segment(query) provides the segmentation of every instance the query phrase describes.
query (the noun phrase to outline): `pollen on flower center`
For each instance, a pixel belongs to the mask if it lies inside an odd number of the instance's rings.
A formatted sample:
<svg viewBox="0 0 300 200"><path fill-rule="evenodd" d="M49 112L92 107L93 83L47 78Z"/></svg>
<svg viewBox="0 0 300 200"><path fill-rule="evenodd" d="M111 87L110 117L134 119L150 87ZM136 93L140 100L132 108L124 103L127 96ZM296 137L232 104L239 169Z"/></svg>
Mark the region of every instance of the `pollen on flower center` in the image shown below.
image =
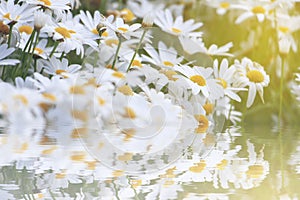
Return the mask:
<svg viewBox="0 0 300 200"><path fill-rule="evenodd" d="M32 33L33 29L31 26L27 25L22 25L24 26L20 26L18 29L20 33L23 33L24 32L29 35L30 34Z"/></svg>
<svg viewBox="0 0 300 200"><path fill-rule="evenodd" d="M28 105L28 100L24 95L18 94L20 95L14 95L14 98L17 100L21 101L24 105Z"/></svg>
<svg viewBox="0 0 300 200"><path fill-rule="evenodd" d="M228 88L227 87L227 83L224 79L220 78L216 79L220 81L218 83L223 86L224 89Z"/></svg>
<svg viewBox="0 0 300 200"><path fill-rule="evenodd" d="M196 127L195 133L205 133L207 130L209 126L209 122L206 116L202 115L196 115L195 117L199 123L197 129Z"/></svg>
<svg viewBox="0 0 300 200"><path fill-rule="evenodd" d="M133 66L135 66L142 67L142 63L138 60L133 60L132 65Z"/></svg>
<svg viewBox="0 0 300 200"><path fill-rule="evenodd" d="M230 3L225 1L226 2L221 2L220 5L221 8L227 9L230 5Z"/></svg>
<svg viewBox="0 0 300 200"><path fill-rule="evenodd" d="M129 30L127 28L123 27L118 27L118 31L119 30L123 32L127 32Z"/></svg>
<svg viewBox="0 0 300 200"><path fill-rule="evenodd" d="M255 14L263 14L267 11L261 6L256 6L252 8L252 12Z"/></svg>
<svg viewBox="0 0 300 200"><path fill-rule="evenodd" d="M71 34L73 33L77 33L75 31L66 29L67 28L62 27L58 27L54 29L56 30L55 31L60 34L65 38L71 38Z"/></svg>
<svg viewBox="0 0 300 200"><path fill-rule="evenodd" d="M251 70L247 72L247 76L250 81L256 83L260 83L264 81L264 77L262 73L260 71L256 70Z"/></svg>
<svg viewBox="0 0 300 200"><path fill-rule="evenodd" d="M44 5L49 6L53 5L52 4L50 0L37 0L44 3Z"/></svg>
<svg viewBox="0 0 300 200"><path fill-rule="evenodd" d="M188 169L192 172L196 173L200 173L205 169L207 164L206 163L204 160L202 160L194 166L193 166Z"/></svg>
<svg viewBox="0 0 300 200"><path fill-rule="evenodd" d="M129 107L125 107L125 117L133 119L136 118L136 114L133 109Z"/></svg>
<svg viewBox="0 0 300 200"><path fill-rule="evenodd" d="M118 71L114 72L113 71L112 76L119 78L124 78L124 74L121 72L116 72Z"/></svg>
<svg viewBox="0 0 300 200"><path fill-rule="evenodd" d="M285 26L279 26L279 31L280 31L284 33L288 33L289 32L289 28Z"/></svg>
<svg viewBox="0 0 300 200"><path fill-rule="evenodd" d="M132 96L134 94L132 88L127 85L122 85L124 86L120 86L118 89L118 91L127 96Z"/></svg>
<svg viewBox="0 0 300 200"><path fill-rule="evenodd" d="M173 67L174 65L174 64L168 61L163 61L163 63L166 67L167 66Z"/></svg>
<svg viewBox="0 0 300 200"><path fill-rule="evenodd" d="M135 17L135 16L132 11L126 8L125 7L122 11L121 9L121 16L124 20L125 22L129 22L133 20Z"/></svg>
<svg viewBox="0 0 300 200"><path fill-rule="evenodd" d="M40 48L36 47L34 50L38 53L36 54L42 54L44 51Z"/></svg>
<svg viewBox="0 0 300 200"><path fill-rule="evenodd" d="M3 18L7 18L5 19L11 20L11 18L10 13L7 13L3 15Z"/></svg>
<svg viewBox="0 0 300 200"><path fill-rule="evenodd" d="M207 103L203 105L204 110L205 110L207 115L211 114L212 112L213 114L214 109L214 105L211 103Z"/></svg>
<svg viewBox="0 0 300 200"><path fill-rule="evenodd" d="M66 71L61 69L59 69L54 72L58 75L59 75L63 73L66 73Z"/></svg>
<svg viewBox="0 0 300 200"><path fill-rule="evenodd" d="M264 169L262 165L251 165L246 173L248 177L253 178L258 178L262 176L264 171Z"/></svg>
<svg viewBox="0 0 300 200"><path fill-rule="evenodd" d="M192 81L200 86L205 86L206 84L206 80L200 75L194 75L190 77L191 82Z"/></svg>
<svg viewBox="0 0 300 200"><path fill-rule="evenodd" d="M177 34L179 34L183 31L177 28L172 27L171 31L172 29L172 33L173 32Z"/></svg>
<svg viewBox="0 0 300 200"><path fill-rule="evenodd" d="M96 30L98 29L93 29L90 31L94 34L98 35L100 33Z"/></svg>

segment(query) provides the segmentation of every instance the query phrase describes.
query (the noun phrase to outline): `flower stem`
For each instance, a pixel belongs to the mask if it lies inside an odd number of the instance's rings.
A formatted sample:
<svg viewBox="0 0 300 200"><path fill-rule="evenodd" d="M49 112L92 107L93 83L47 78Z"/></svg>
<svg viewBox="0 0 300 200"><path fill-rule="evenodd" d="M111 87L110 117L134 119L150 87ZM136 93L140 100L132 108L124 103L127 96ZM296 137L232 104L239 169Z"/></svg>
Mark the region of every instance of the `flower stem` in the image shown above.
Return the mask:
<svg viewBox="0 0 300 200"><path fill-rule="evenodd" d="M121 36L118 37L119 40L118 45L115 56L114 55L114 59L112 65L112 69L114 69L118 55L120 50L122 40L121 42Z"/></svg>
<svg viewBox="0 0 300 200"><path fill-rule="evenodd" d="M12 35L12 31L14 23L11 23L9 26L9 32L8 43L8 47L10 47L11 39Z"/></svg>
<svg viewBox="0 0 300 200"><path fill-rule="evenodd" d="M141 37L137 47L136 48L132 58L129 65L127 69L127 73L128 72L133 62L138 51L139 50L145 36L147 31L147 29L144 29L144 30Z"/></svg>
<svg viewBox="0 0 300 200"><path fill-rule="evenodd" d="M283 91L284 77L284 73L285 57L283 56L281 56L282 59L281 60L282 64L281 62L281 70L280 85L280 95L279 110L278 118L279 120L279 126L283 125L282 124L282 116L283 100Z"/></svg>
<svg viewBox="0 0 300 200"><path fill-rule="evenodd" d="M51 59L52 56L55 52L58 46L59 42L57 40L54 44L54 46L49 56Z"/></svg>

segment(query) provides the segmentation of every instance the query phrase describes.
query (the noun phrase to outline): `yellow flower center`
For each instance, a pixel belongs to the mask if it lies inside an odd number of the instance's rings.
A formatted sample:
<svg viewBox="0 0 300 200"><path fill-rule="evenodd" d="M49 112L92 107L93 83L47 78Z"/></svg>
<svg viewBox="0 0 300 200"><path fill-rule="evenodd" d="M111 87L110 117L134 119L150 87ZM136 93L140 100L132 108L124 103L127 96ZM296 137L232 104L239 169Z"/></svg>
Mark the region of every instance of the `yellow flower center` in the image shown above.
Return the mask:
<svg viewBox="0 0 300 200"><path fill-rule="evenodd" d="M52 4L50 0L37 0L44 3L44 5L49 6L53 5Z"/></svg>
<svg viewBox="0 0 300 200"><path fill-rule="evenodd" d="M133 109L129 107L125 107L125 113L124 117L126 117L132 119L136 118L136 114L134 110Z"/></svg>
<svg viewBox="0 0 300 200"><path fill-rule="evenodd" d="M20 153L20 154L27 150L29 146L27 142L26 142L22 144L20 148L15 150L16 153Z"/></svg>
<svg viewBox="0 0 300 200"><path fill-rule="evenodd" d="M128 161L132 160L133 154L131 153L126 153L128 152L124 153L123 155L118 156L118 160L126 162L127 161Z"/></svg>
<svg viewBox="0 0 300 200"><path fill-rule="evenodd" d="M247 76L250 81L256 83L260 83L264 81L264 77L262 73L260 71L256 70L251 70L247 72Z"/></svg>
<svg viewBox="0 0 300 200"><path fill-rule="evenodd" d="M125 134L125 136L123 140L125 142L131 141L129 140L134 136L136 131L134 130L136 129L126 129L121 131L123 132L121 133Z"/></svg>
<svg viewBox="0 0 300 200"><path fill-rule="evenodd" d="M206 164L205 160L202 160L194 166L193 166L188 169L192 172L197 173L201 173L205 168L207 164Z"/></svg>
<svg viewBox="0 0 300 200"><path fill-rule="evenodd" d="M166 66L173 67L174 65L174 64L168 61L163 61L163 64Z"/></svg>
<svg viewBox="0 0 300 200"><path fill-rule="evenodd" d="M43 150L41 153L43 155L49 155L53 153L57 148L57 146L52 146L51 148Z"/></svg>
<svg viewBox="0 0 300 200"><path fill-rule="evenodd" d="M142 63L138 60L133 60L132 66L135 66L142 67Z"/></svg>
<svg viewBox="0 0 300 200"><path fill-rule="evenodd" d="M221 2L220 5L221 8L225 9L229 8L230 4L229 2Z"/></svg>
<svg viewBox="0 0 300 200"><path fill-rule="evenodd" d="M129 30L127 28L123 27L118 27L118 31L119 30L123 32L127 32Z"/></svg>
<svg viewBox="0 0 300 200"><path fill-rule="evenodd" d="M172 77L175 75L176 75L178 74L174 71L170 70L165 70L167 71L161 71L162 73L166 75L169 80L175 81L179 78Z"/></svg>
<svg viewBox="0 0 300 200"><path fill-rule="evenodd" d="M131 22L134 18L135 20L135 16L132 11L126 8L125 8L121 10L121 17L123 18L125 22Z"/></svg>
<svg viewBox="0 0 300 200"><path fill-rule="evenodd" d="M7 13L3 15L3 18L7 18L5 19L11 20L11 18L10 13Z"/></svg>
<svg viewBox="0 0 300 200"><path fill-rule="evenodd" d="M134 94L132 89L128 85L124 85L118 88L119 93L120 92L127 96L132 96Z"/></svg>
<svg viewBox="0 0 300 200"><path fill-rule="evenodd" d="M130 183L133 188L137 188L137 187L142 185L142 180L130 180Z"/></svg>
<svg viewBox="0 0 300 200"><path fill-rule="evenodd" d="M52 94L48 93L43 93L42 96L49 100L54 101L56 101L56 96Z"/></svg>
<svg viewBox="0 0 300 200"><path fill-rule="evenodd" d="M64 179L66 176L66 174L64 173L56 173L55 176L56 179Z"/></svg>
<svg viewBox="0 0 300 200"><path fill-rule="evenodd" d="M88 161L86 162L87 166L87 169L90 170L95 170L97 163L97 161Z"/></svg>
<svg viewBox="0 0 300 200"><path fill-rule="evenodd" d="M219 163L218 163L216 167L218 168L216 169L222 170L226 169L225 168L228 164L228 160L224 159Z"/></svg>
<svg viewBox="0 0 300 200"><path fill-rule="evenodd" d="M195 117L199 123L197 129L196 127L195 133L205 133L207 130L209 126L209 122L206 116L202 115L195 115Z"/></svg>
<svg viewBox="0 0 300 200"><path fill-rule="evenodd" d="M190 80L199 85L200 86L205 86L206 85L206 81L203 76L199 75L194 75L190 77Z"/></svg>
<svg viewBox="0 0 300 200"><path fill-rule="evenodd" d="M112 73L112 76L119 78L124 78L125 77L123 73L121 72L116 72L116 71Z"/></svg>
<svg viewBox="0 0 300 200"><path fill-rule="evenodd" d="M77 151L79 152L74 152L74 154L69 158L73 161L78 161L79 162L84 160L86 156L87 155L83 152Z"/></svg>
<svg viewBox="0 0 300 200"><path fill-rule="evenodd" d="M212 113L214 109L214 105L211 103L207 103L203 105L204 110L205 110L207 115L211 114Z"/></svg>
<svg viewBox="0 0 300 200"><path fill-rule="evenodd" d="M261 6L256 6L252 8L252 12L255 14L263 14L267 11Z"/></svg>
<svg viewBox="0 0 300 200"><path fill-rule="evenodd" d="M115 177L119 177L123 175L124 173L124 171L122 170L116 170L112 172L112 176Z"/></svg>
<svg viewBox="0 0 300 200"><path fill-rule="evenodd" d="M250 167L249 165L248 171L246 173L249 178L258 178L262 176L264 171L264 169L262 165L251 165Z"/></svg>
<svg viewBox="0 0 300 200"><path fill-rule="evenodd" d="M98 98L98 101L99 105L103 106L106 102L105 101L103 98Z"/></svg>
<svg viewBox="0 0 300 200"><path fill-rule="evenodd" d="M109 40L105 40L105 44L108 46L112 46L114 43L114 45L118 45L119 41L116 39L107 39Z"/></svg>
<svg viewBox="0 0 300 200"><path fill-rule="evenodd" d="M35 47L35 49L34 50L38 53L36 54L40 54L39 55L44 53L44 52L41 48Z"/></svg>
<svg viewBox="0 0 300 200"><path fill-rule="evenodd" d="M173 29L171 29L173 33L178 34L179 34L183 31L177 28L173 27L171 28Z"/></svg>
<svg viewBox="0 0 300 200"><path fill-rule="evenodd" d="M70 87L70 93L73 94L85 94L85 91L83 87L81 86L74 86Z"/></svg>
<svg viewBox="0 0 300 200"><path fill-rule="evenodd" d="M104 31L101 36L103 37L107 37L108 36L108 32L106 31Z"/></svg>
<svg viewBox="0 0 300 200"><path fill-rule="evenodd" d="M98 29L96 29L95 28L91 30L92 33L98 35L100 33L96 30Z"/></svg>
<svg viewBox="0 0 300 200"><path fill-rule="evenodd" d="M19 94L20 95L14 95L14 99L15 99L21 102L25 105L29 105L27 104L29 103L27 98L23 95Z"/></svg>
<svg viewBox="0 0 300 200"><path fill-rule="evenodd" d="M32 33L33 29L31 26L27 25L22 25L24 26L20 26L18 29L20 33L23 33L24 32L29 35Z"/></svg>
<svg viewBox="0 0 300 200"><path fill-rule="evenodd" d="M56 70L55 72L57 75L61 75L62 73L66 73L66 71L61 69Z"/></svg>
<svg viewBox="0 0 300 200"><path fill-rule="evenodd" d="M284 26L279 26L279 31L283 32L284 33L288 33L290 29L288 27Z"/></svg>
<svg viewBox="0 0 300 200"><path fill-rule="evenodd" d="M227 83L224 79L220 78L218 78L216 79L220 81L218 82L225 90L227 87Z"/></svg>
<svg viewBox="0 0 300 200"><path fill-rule="evenodd" d="M66 29L67 28L62 27L58 27L54 29L56 30L55 31L61 35L65 38L71 38L71 34L77 33L75 31Z"/></svg>

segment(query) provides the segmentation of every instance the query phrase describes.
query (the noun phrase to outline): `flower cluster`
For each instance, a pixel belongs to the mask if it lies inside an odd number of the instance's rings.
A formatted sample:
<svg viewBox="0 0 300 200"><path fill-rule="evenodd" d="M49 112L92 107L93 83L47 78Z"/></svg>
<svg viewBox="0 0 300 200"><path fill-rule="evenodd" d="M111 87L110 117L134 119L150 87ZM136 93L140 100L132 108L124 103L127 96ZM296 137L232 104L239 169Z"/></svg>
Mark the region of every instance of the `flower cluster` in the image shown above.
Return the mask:
<svg viewBox="0 0 300 200"><path fill-rule="evenodd" d="M217 14L222 15L226 14L228 12L233 11L234 15L236 16L234 23L239 24L251 19L256 18L258 22L262 23L266 21L270 23L275 30L278 40L279 52L282 54L288 54L291 48L295 52L297 52L297 40L295 37L294 33L300 29L300 17L295 11L299 0L270 0L248 1L244 0L234 1L225 1L215 0L211 1L207 1L207 5L217 9L216 10Z"/></svg>
<svg viewBox="0 0 300 200"><path fill-rule="evenodd" d="M193 64L198 60L188 61L175 46L167 44L167 38L172 37L184 50L183 54L204 54L210 56L233 56L229 53L232 43L219 47L215 43L208 48L202 38L202 33L200 29L203 24L192 19L184 20L182 6L169 6L165 4L156 5L149 1L136 1L128 3L127 7L106 17L99 12L80 11L75 16L71 11L78 2L66 0L60 1L15 1L9 0L0 2L1 43L0 50L1 78L7 82L0 83L0 89L3 94L0 98L0 112L9 122L56 121L70 122L73 116L81 121L86 122L89 117L96 117L101 128L116 126L122 131L134 129L135 132L145 132L145 127L152 127L148 132L158 131L162 127L172 127L172 124L180 124L186 117L193 116L188 126L198 133L206 132L210 125L214 124L214 115L223 115L234 123L238 122L241 114L235 111L229 100L242 101L237 92L249 90L247 108L252 105L257 92L263 101L263 90L269 83L269 77L265 72L263 67L247 58L230 63L226 58L220 60L216 59L207 66ZM70 64L72 55L78 55L77 60L84 57L82 64ZM150 12L145 4L158 8ZM15 81L16 87L9 83Z"/></svg>

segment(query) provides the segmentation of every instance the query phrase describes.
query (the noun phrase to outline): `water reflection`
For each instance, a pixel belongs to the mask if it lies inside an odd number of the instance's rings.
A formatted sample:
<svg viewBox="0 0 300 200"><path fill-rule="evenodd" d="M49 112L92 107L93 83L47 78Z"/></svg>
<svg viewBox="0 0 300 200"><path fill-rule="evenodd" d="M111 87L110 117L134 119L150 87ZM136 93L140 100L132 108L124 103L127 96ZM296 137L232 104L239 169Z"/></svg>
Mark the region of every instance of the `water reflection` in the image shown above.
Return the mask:
<svg viewBox="0 0 300 200"><path fill-rule="evenodd" d="M230 127L224 133L210 134L197 134L192 145L186 150L176 162L170 163L163 168L155 171L132 174L125 170L108 167L100 162L83 144L80 134L87 136L95 133L89 129L68 126L62 126L54 128L10 127L2 129L0 136L0 149L2 153L0 159L0 193L1 199L150 199L227 199L245 197L260 193L264 197L275 197L280 194L282 198L298 198L297 191L291 188L291 184L300 178L290 178L300 171L300 143L296 142L297 146L291 154L284 164L284 166L280 166L280 160L273 158L274 142L278 141L275 137L273 142L257 139L252 132L250 137L247 132L243 132L237 127ZM116 155L115 161L127 163L133 160L131 167L144 168L158 161L138 159L128 154L121 157ZM91 148L100 143L95 139L91 141ZM166 157L157 162L162 162L167 159L167 155L160 155ZM292 168L293 172L287 171L287 167ZM295 187L300 185L295 183Z"/></svg>

